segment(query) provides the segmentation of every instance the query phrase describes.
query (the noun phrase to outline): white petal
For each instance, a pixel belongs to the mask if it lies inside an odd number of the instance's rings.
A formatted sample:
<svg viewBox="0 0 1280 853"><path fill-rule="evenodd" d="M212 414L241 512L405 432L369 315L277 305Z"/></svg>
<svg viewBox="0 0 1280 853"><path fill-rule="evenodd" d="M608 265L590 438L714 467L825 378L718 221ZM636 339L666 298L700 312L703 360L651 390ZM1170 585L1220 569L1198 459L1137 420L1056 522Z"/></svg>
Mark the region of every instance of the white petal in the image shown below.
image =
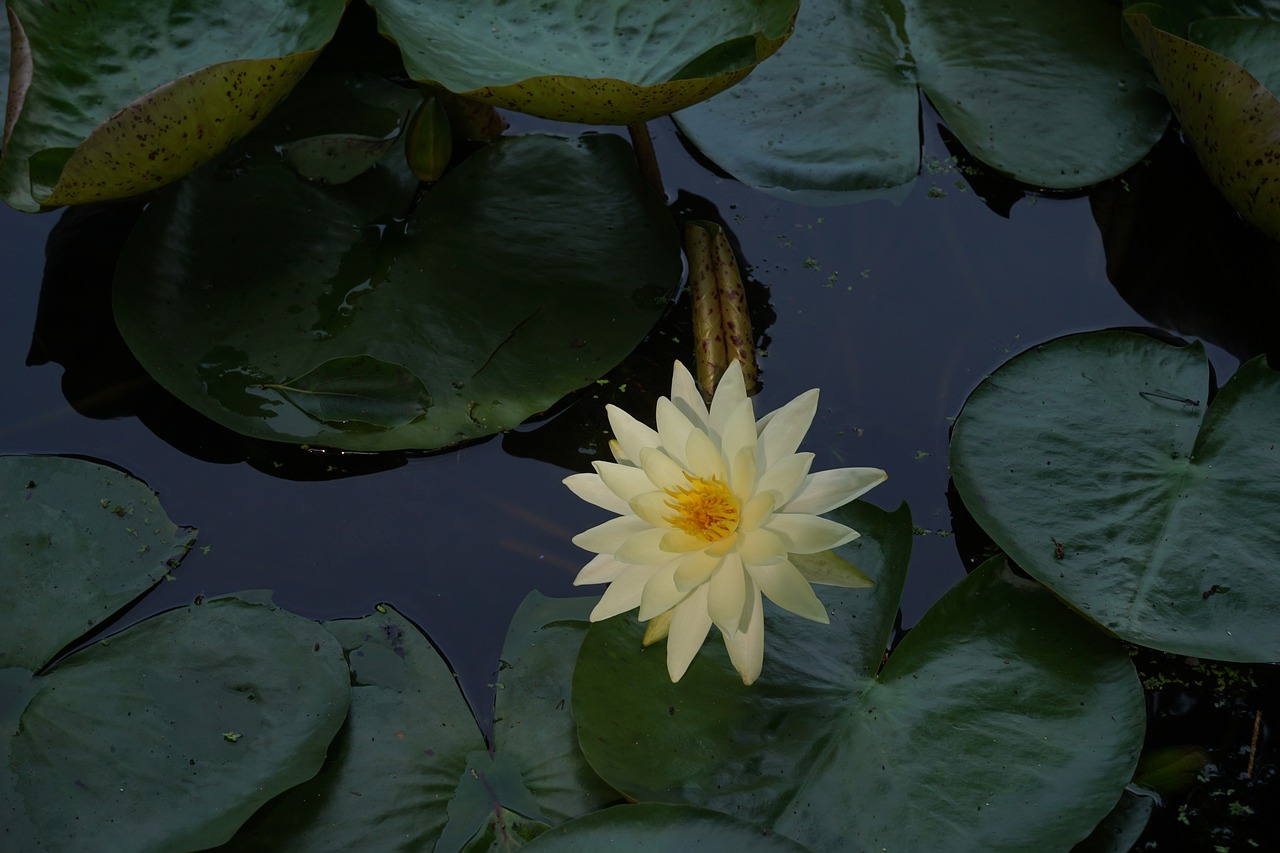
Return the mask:
<svg viewBox="0 0 1280 853"><path fill-rule="evenodd" d="M774 506L774 499L772 493L756 494L740 511L738 530L743 532L756 529L769 522Z"/></svg>
<svg viewBox="0 0 1280 853"><path fill-rule="evenodd" d="M708 547L708 543L700 538L691 535L677 529L670 529L665 532L661 546L664 550L674 554L702 550Z"/></svg>
<svg viewBox="0 0 1280 853"><path fill-rule="evenodd" d="M640 604L642 592L645 584L658 567L653 565L639 565L629 567L612 582L590 614L590 622L600 621L636 608Z"/></svg>
<svg viewBox="0 0 1280 853"><path fill-rule="evenodd" d="M677 462L688 469L689 466L685 451L690 433L701 432L667 397L661 397L656 404L657 429L661 442L661 447Z"/></svg>
<svg viewBox="0 0 1280 853"><path fill-rule="evenodd" d="M688 470L696 476L706 479L714 478L727 483L727 472L723 457L719 449L706 433L695 430L689 434L685 452L688 463Z"/></svg>
<svg viewBox="0 0 1280 853"><path fill-rule="evenodd" d="M788 561L782 561L763 565L746 564L747 572L763 593L776 604L784 609L819 623L829 624L829 617L825 607L815 594L812 588L800 571Z"/></svg>
<svg viewBox="0 0 1280 853"><path fill-rule="evenodd" d="M694 590L674 611L667 639L667 665L670 679L676 683L683 676L705 640L712 623L707 607L708 587L704 585Z"/></svg>
<svg viewBox="0 0 1280 853"><path fill-rule="evenodd" d="M664 492L650 492L633 498L629 506L628 510L655 527L669 529L673 526L666 518L678 514L670 505L672 498Z"/></svg>
<svg viewBox="0 0 1280 853"><path fill-rule="evenodd" d="M677 588L683 591L689 590L706 583L715 572L721 563L721 558L709 555L704 551L692 551L682 556L679 560L673 575L673 580Z"/></svg>
<svg viewBox="0 0 1280 853"><path fill-rule="evenodd" d="M708 412L700 391L691 373L681 362L676 361L673 370L671 398L676 407L696 426L703 429L707 428Z"/></svg>
<svg viewBox="0 0 1280 853"><path fill-rule="evenodd" d="M775 513L764 527L779 535L789 552L806 554L827 550L849 542L858 537L857 531L837 522L817 516L806 514L781 514Z"/></svg>
<svg viewBox="0 0 1280 853"><path fill-rule="evenodd" d="M779 509L788 512L821 514L852 501L887 479L887 475L882 469L868 468L841 468L809 474L791 499Z"/></svg>
<svg viewBox="0 0 1280 853"><path fill-rule="evenodd" d="M740 448L732 458L726 457L729 467L729 476L728 483L730 491L736 496L742 496L751 495L755 487L756 471L756 459L755 450L754 446Z"/></svg>
<svg viewBox="0 0 1280 853"><path fill-rule="evenodd" d="M673 578L681 558L670 560L656 571L646 583L642 593L638 618L643 621L651 619L671 609L681 602L689 593L689 589L679 590Z"/></svg>
<svg viewBox="0 0 1280 853"><path fill-rule="evenodd" d="M723 436L727 424L730 418L744 401L748 402L741 364L736 359L728 365L725 372L721 377L715 391L709 412L709 426L711 433L717 436ZM754 413L752 409L751 417L754 425Z"/></svg>
<svg viewBox="0 0 1280 853"><path fill-rule="evenodd" d="M634 466L638 463L628 458L623 450L619 441L615 438L609 440L608 447L616 462L620 464L626 464Z"/></svg>
<svg viewBox="0 0 1280 853"><path fill-rule="evenodd" d="M674 614L674 610L669 610L648 621L642 641L642 646L646 648L654 643L666 638L669 632L671 621Z"/></svg>
<svg viewBox="0 0 1280 853"><path fill-rule="evenodd" d="M647 529L636 534L623 541L613 553L614 558L621 562L631 564L662 564L677 556L662 549L661 544L666 530L649 527Z"/></svg>
<svg viewBox="0 0 1280 853"><path fill-rule="evenodd" d="M733 459L742 448L749 448L754 453L757 442L757 438L753 408L750 400L744 399L728 417L719 434L722 455L727 460Z"/></svg>
<svg viewBox="0 0 1280 853"><path fill-rule="evenodd" d="M575 545L589 551L602 554L613 554L618 547L629 538L645 530L652 529L648 523L633 515L627 515L612 519L576 535L572 540Z"/></svg>
<svg viewBox="0 0 1280 853"><path fill-rule="evenodd" d="M812 388L771 414L759 437L759 449L763 470L767 470L784 458L795 453L811 424L816 412L819 391Z"/></svg>
<svg viewBox="0 0 1280 853"><path fill-rule="evenodd" d="M787 559L788 551L781 537L767 529L762 528L742 533L738 551L743 563L761 565Z"/></svg>
<svg viewBox="0 0 1280 853"><path fill-rule="evenodd" d="M709 590L708 609L712 620L722 632L728 634L737 630L737 626L744 612L746 585L746 576L740 559L736 553L726 555L718 570L714 573L706 585Z"/></svg>
<svg viewBox="0 0 1280 853"><path fill-rule="evenodd" d="M645 447L657 447L660 442L657 432L613 404L607 404L606 409L611 428L622 449L624 457L631 460L639 459L641 449Z"/></svg>
<svg viewBox="0 0 1280 853"><path fill-rule="evenodd" d="M755 489L756 494L767 493L773 495L776 507L781 507L792 497L805 481L814 457L813 453L797 453L780 460L761 475Z"/></svg>
<svg viewBox="0 0 1280 853"><path fill-rule="evenodd" d="M637 467L595 460L593 467L605 486L623 502L628 502L638 494L652 491L657 488L649 479L643 469Z"/></svg>
<svg viewBox="0 0 1280 853"><path fill-rule="evenodd" d="M645 448L641 453L639 459L641 467L652 483L659 489L688 487L689 481L682 467L662 450L651 448Z"/></svg>
<svg viewBox="0 0 1280 853"><path fill-rule="evenodd" d="M760 675L763 663L764 641L763 608L758 591L753 590L749 600L750 611L745 629L724 636L724 641L732 663L739 673L745 685L751 685Z"/></svg>
<svg viewBox="0 0 1280 853"><path fill-rule="evenodd" d="M611 583L628 567L608 554L598 554L581 569L573 582L575 586L588 584Z"/></svg>
<svg viewBox="0 0 1280 853"><path fill-rule="evenodd" d="M627 502L622 500L607 487L598 474L588 473L578 473L565 478L563 482L575 495L587 502L620 515L628 515L632 514Z"/></svg>

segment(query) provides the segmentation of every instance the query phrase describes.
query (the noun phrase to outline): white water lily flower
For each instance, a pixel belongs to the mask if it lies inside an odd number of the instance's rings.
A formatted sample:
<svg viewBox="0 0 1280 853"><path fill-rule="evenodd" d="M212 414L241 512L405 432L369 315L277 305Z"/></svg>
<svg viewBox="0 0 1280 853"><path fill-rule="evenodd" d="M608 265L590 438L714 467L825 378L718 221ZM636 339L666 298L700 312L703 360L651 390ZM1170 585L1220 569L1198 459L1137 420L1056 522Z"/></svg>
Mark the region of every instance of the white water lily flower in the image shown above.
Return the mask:
<svg viewBox="0 0 1280 853"><path fill-rule="evenodd" d="M574 537L573 543L597 555L580 572L574 584L610 583L590 617L595 622L639 607L639 620L651 620L645 643L667 636L667 668L673 682L681 679L715 623L745 684L752 684L762 671L764 638L762 594L784 609L821 623L829 622L825 608L789 555L819 553L850 541L860 535L850 527L818 516L855 499L888 477L880 468L845 468L809 473L814 454L796 452L815 415L819 391L813 389L756 422L738 361L725 372L708 410L687 368L675 362L671 396L657 401L656 431L612 405L606 408L616 440L610 443L617 462L594 462L595 473L574 474L564 481L576 495L619 516Z"/></svg>

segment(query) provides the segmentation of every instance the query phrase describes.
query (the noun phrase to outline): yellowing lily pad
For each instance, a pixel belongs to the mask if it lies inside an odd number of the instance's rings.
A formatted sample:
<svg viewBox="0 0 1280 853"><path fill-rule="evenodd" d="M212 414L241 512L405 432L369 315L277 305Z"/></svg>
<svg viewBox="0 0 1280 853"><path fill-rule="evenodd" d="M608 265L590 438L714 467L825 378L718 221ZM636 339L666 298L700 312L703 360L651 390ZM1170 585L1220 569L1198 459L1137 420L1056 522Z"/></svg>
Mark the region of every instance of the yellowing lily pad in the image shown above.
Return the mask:
<svg viewBox="0 0 1280 853"><path fill-rule="evenodd" d="M102 0L92 3L45 3L34 0L13 0L8 5L14 55L20 58L11 77L0 176L0 197L15 208L29 210L129 196L161 187L213 158L259 123L299 80L334 33L345 6L342 0L290 0L234 6L190 0Z"/></svg>
<svg viewBox="0 0 1280 853"><path fill-rule="evenodd" d="M739 82L789 37L798 0L726 0L717 3L635 2L628 0L579 0L562 3L508 3L501 0L438 0L429 4L400 0L370 0L384 34L399 45L410 77L497 106L558 120L598 124L626 124L645 121L695 104Z"/></svg>
<svg viewBox="0 0 1280 853"><path fill-rule="evenodd" d="M1155 4L1142 3L1130 8L1124 15L1160 81L1186 135L1211 180L1244 218L1274 239L1280 239L1280 103L1275 95L1280 88L1280 21L1238 18L1207 18L1192 22L1186 38L1162 28L1165 10Z"/></svg>

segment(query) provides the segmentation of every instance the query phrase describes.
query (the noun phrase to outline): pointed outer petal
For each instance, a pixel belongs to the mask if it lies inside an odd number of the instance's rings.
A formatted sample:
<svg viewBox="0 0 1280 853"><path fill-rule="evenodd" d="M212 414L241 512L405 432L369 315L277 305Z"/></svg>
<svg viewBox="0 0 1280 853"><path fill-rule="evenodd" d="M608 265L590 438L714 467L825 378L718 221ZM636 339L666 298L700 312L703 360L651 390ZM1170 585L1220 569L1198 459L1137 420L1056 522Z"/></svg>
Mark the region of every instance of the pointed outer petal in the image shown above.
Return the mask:
<svg viewBox="0 0 1280 853"><path fill-rule="evenodd" d="M755 495L740 511L738 531L745 532L754 530L768 524L775 504L773 495L769 493Z"/></svg>
<svg viewBox="0 0 1280 853"><path fill-rule="evenodd" d="M709 412L709 425L711 433L717 436L723 436L728 422L743 402L751 403L747 397L741 364L736 359L728 365L716 388ZM752 423L754 428L754 408L751 412Z"/></svg>
<svg viewBox="0 0 1280 853"><path fill-rule="evenodd" d="M642 646L647 647L667 637L669 632L674 610L669 610L651 619L647 624L645 633L642 639Z"/></svg>
<svg viewBox="0 0 1280 853"><path fill-rule="evenodd" d="M674 575L682 558L670 559L656 571L646 583L642 593L638 617L641 621L646 621L674 608L689 594L689 589L679 590L674 581Z"/></svg>
<svg viewBox="0 0 1280 853"><path fill-rule="evenodd" d="M676 511L670 506L671 497L664 492L655 491L639 495L632 499L629 506L629 512L639 517L655 527L665 530L672 529L673 525L666 518L675 515Z"/></svg>
<svg viewBox="0 0 1280 853"><path fill-rule="evenodd" d="M807 452L794 454L779 461L763 473L755 487L755 494L772 494L776 506L782 507L805 482L815 455Z"/></svg>
<svg viewBox="0 0 1280 853"><path fill-rule="evenodd" d="M821 584L853 589L860 588L868 588L874 586L873 580L842 557L833 551L824 551L811 554L789 554L789 560L811 584Z"/></svg>
<svg viewBox="0 0 1280 853"><path fill-rule="evenodd" d="M713 621L708 612L708 587L704 585L696 589L674 610L667 640L667 665L670 679L677 683L685 673L705 640Z"/></svg>
<svg viewBox="0 0 1280 853"><path fill-rule="evenodd" d="M767 529L758 529L741 533L741 541L738 548L738 553L743 562L752 565L763 565L788 559L788 552L785 544L781 537Z"/></svg>
<svg viewBox="0 0 1280 853"><path fill-rule="evenodd" d="M658 432L661 442L661 449L665 450L674 460L686 468L690 468L685 452L690 434L701 431L670 399L663 397L658 400L656 407L656 416Z"/></svg>
<svg viewBox="0 0 1280 853"><path fill-rule="evenodd" d="M594 461L593 466L604 486L625 503L640 494L653 491L657 488L649 479L643 469L631 466L601 461Z"/></svg>
<svg viewBox="0 0 1280 853"><path fill-rule="evenodd" d="M704 402L700 391L691 373L683 363L676 360L673 371L671 399L677 409L682 413L696 426L705 430L708 424L708 410Z"/></svg>
<svg viewBox="0 0 1280 853"><path fill-rule="evenodd" d="M633 515L626 515L607 521L574 536L572 542L580 548L600 554L612 554L626 541L633 536L653 528L648 523Z"/></svg>
<svg viewBox="0 0 1280 853"><path fill-rule="evenodd" d="M807 554L828 550L851 541L859 535L856 531L840 523L817 516L806 514L787 514L775 513L765 527L781 537L789 552Z"/></svg>
<svg viewBox="0 0 1280 853"><path fill-rule="evenodd" d="M636 461L640 456L641 448L658 446L660 440L656 431L636 419L615 405L607 404L606 409L611 428L621 448L625 458Z"/></svg>
<svg viewBox="0 0 1280 853"><path fill-rule="evenodd" d="M609 440L608 447L616 462L620 464L635 466L635 462L627 457L620 444L616 438Z"/></svg>
<svg viewBox="0 0 1280 853"><path fill-rule="evenodd" d="M702 551L688 553L679 559L673 575L673 580L677 589L687 591L706 583L720 566L722 558L711 556Z"/></svg>
<svg viewBox="0 0 1280 853"><path fill-rule="evenodd" d="M731 459L743 448L749 448L754 452L757 442L757 438L753 407L750 399L744 399L729 415L719 433L722 455L726 460Z"/></svg>
<svg viewBox="0 0 1280 853"><path fill-rule="evenodd" d="M744 685L750 686L759 676L762 670L764 651L764 637L763 608L758 591L754 591L749 600L750 612L747 617L747 628L724 636L724 641L732 663L742 678Z"/></svg>
<svg viewBox="0 0 1280 853"><path fill-rule="evenodd" d="M647 529L628 538L614 551L613 556L621 562L629 564L648 564L661 565L671 560L677 554L664 550L661 546L666 530L646 526Z"/></svg>
<svg viewBox="0 0 1280 853"><path fill-rule="evenodd" d="M706 479L716 478L727 484L727 472L723 456L713 440L704 432L696 430L689 434L685 450L689 470L693 475Z"/></svg>
<svg viewBox="0 0 1280 853"><path fill-rule="evenodd" d="M763 594L780 607L810 620L825 624L829 624L829 616L825 607L815 594L812 588L801 572L787 560L763 565L745 564L747 572Z"/></svg>
<svg viewBox="0 0 1280 853"><path fill-rule="evenodd" d="M565 478L562 482L577 496L583 500L601 508L620 515L631 515L632 512L627 503L611 491L604 483L598 474L584 473L578 473Z"/></svg>
<svg viewBox="0 0 1280 853"><path fill-rule="evenodd" d="M662 550L675 554L697 551L707 548L708 543L697 537L692 536L676 528L665 531L661 544Z"/></svg>
<svg viewBox="0 0 1280 853"><path fill-rule="evenodd" d="M841 468L809 474L788 502L779 506L782 512L821 514L827 512L863 495L872 488L888 479L884 470L873 468Z"/></svg>
<svg viewBox="0 0 1280 853"><path fill-rule="evenodd" d="M572 584L579 586L588 584L611 583L628 567L610 555L606 554L598 554L582 568Z"/></svg>
<svg viewBox="0 0 1280 853"><path fill-rule="evenodd" d="M736 553L726 555L718 570L713 574L707 585L709 592L708 609L712 620L723 633L730 634L737 630L737 626L742 618L746 604L746 576L741 560Z"/></svg>
<svg viewBox="0 0 1280 853"><path fill-rule="evenodd" d="M816 388L802 394L773 413L759 437L760 468L767 470L785 458L795 453L815 417L819 392Z"/></svg>
<svg viewBox="0 0 1280 853"><path fill-rule="evenodd" d="M663 451L655 448L644 448L639 457L641 467L652 483L659 489L685 487L690 485L684 468Z"/></svg>
<svg viewBox="0 0 1280 853"><path fill-rule="evenodd" d="M640 603L643 589L647 581L659 567L651 565L640 565L627 567L608 587L590 615L590 621L594 622L603 620L636 608Z"/></svg>
<svg viewBox="0 0 1280 853"><path fill-rule="evenodd" d="M725 457L729 464L729 475L728 484L731 492L736 496L752 495L755 489L756 470L756 458L754 444L750 447L743 447L732 457Z"/></svg>

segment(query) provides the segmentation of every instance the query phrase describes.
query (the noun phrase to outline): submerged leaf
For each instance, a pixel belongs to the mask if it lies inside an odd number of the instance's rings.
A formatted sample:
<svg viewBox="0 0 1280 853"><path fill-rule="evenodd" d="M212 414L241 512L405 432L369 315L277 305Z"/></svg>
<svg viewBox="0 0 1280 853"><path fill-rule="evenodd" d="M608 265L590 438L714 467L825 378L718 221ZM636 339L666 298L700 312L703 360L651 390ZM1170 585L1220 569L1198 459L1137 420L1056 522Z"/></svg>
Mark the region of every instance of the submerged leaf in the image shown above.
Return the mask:
<svg viewBox="0 0 1280 853"><path fill-rule="evenodd" d="M403 366L383 361L367 355L339 357L326 361L299 377L278 384L268 383L262 387L278 391L306 414L322 422L341 425L356 424L388 429L407 425L423 415L431 405L430 393L420 378Z"/></svg>

